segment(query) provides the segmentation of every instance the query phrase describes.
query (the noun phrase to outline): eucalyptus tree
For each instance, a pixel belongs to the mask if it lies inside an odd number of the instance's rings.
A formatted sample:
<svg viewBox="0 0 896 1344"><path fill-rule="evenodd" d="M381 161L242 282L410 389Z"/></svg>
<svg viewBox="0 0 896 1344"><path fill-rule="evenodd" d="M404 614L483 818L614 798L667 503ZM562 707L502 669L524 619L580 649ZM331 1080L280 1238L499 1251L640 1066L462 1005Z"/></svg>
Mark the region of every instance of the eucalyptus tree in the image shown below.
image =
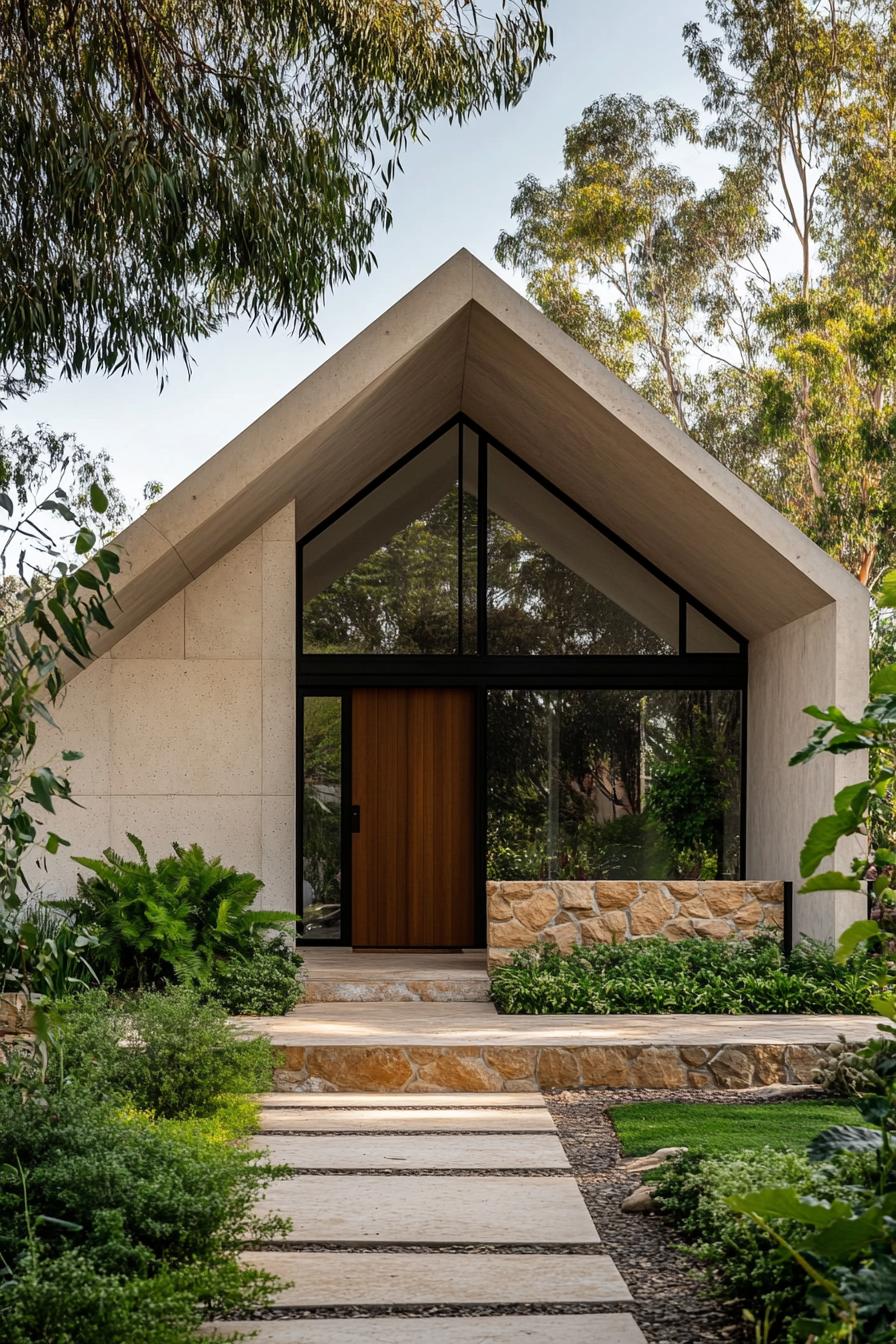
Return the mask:
<svg viewBox="0 0 896 1344"><path fill-rule="evenodd" d="M29 391L52 376L127 370L144 363L158 368L235 314L313 335L317 306L329 288L374 265L373 236L390 221L387 191L404 149L437 116L462 122L489 107L516 103L549 53L543 0L504 0L495 8L458 0L191 0L27 0L5 6L0 22L0 185L5 208L0 223L0 374L6 394Z"/></svg>
<svg viewBox="0 0 896 1344"><path fill-rule="evenodd" d="M563 175L553 187L525 178L511 206L515 227L497 241L498 259L520 268L546 312L783 511L870 587L893 561L896 490L896 26L891 0L705 0L707 27L695 20L684 27L684 57L705 88L703 117L664 98L650 104L635 96L600 98L566 134ZM675 161L683 145L706 158L717 185L700 193Z"/></svg>

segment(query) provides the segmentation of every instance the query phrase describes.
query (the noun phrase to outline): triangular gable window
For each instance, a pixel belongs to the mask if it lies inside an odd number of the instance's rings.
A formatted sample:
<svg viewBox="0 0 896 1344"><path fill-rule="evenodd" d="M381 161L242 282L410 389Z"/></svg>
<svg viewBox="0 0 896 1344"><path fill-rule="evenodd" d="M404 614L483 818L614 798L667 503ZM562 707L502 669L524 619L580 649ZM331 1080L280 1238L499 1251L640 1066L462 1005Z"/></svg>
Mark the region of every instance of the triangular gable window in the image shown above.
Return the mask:
<svg viewBox="0 0 896 1344"><path fill-rule="evenodd" d="M742 642L678 589L508 451L459 419L380 478L306 538L302 548L303 654L405 655L626 656L740 652ZM479 498L484 489L488 504L484 518L479 515Z"/></svg>

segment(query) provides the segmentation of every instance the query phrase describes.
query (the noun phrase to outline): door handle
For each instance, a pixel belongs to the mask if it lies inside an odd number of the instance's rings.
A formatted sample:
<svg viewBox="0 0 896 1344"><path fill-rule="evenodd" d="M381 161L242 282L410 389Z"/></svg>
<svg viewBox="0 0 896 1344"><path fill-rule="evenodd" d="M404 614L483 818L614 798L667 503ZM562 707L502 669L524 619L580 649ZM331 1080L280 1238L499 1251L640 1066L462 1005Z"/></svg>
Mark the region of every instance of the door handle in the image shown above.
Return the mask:
<svg viewBox="0 0 896 1344"><path fill-rule="evenodd" d="M361 827L361 810L360 805L353 805L351 808L351 829L352 833L360 833Z"/></svg>

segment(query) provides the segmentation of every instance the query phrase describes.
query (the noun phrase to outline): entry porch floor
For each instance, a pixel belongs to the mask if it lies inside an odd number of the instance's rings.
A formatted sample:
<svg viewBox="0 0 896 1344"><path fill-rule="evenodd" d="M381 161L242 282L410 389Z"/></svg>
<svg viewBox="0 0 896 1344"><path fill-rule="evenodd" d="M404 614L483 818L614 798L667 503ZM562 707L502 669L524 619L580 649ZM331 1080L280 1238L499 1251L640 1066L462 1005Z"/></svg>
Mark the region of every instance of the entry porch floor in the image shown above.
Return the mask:
<svg viewBox="0 0 896 1344"><path fill-rule="evenodd" d="M875 1017L778 1015L723 1016L711 1015L499 1015L489 1002L335 1002L302 1004L283 1017L240 1019L247 1029L267 1036L281 1053L275 1086L282 1091L522 1092L567 1087L703 1088L811 1083L820 1060L841 1036L856 1044L873 1036L879 1021Z"/></svg>

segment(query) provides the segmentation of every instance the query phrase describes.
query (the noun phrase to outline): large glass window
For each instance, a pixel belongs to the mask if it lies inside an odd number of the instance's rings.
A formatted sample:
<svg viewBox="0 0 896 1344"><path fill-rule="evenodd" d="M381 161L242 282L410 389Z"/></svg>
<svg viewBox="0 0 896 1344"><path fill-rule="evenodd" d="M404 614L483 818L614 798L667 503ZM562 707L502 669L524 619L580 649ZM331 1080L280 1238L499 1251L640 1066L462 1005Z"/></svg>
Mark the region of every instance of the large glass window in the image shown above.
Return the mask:
<svg viewBox="0 0 896 1344"><path fill-rule="evenodd" d="M302 937L339 941L341 934L342 906L342 699L334 696L305 696L303 701L302 897Z"/></svg>
<svg viewBox="0 0 896 1344"><path fill-rule="evenodd" d="M739 872L741 704L739 691L526 690L488 691L487 868L491 878L735 878Z"/></svg>
<svg viewBox="0 0 896 1344"><path fill-rule="evenodd" d="M436 442L366 496L303 547L303 652L308 653L400 654L459 654L459 590L462 580L459 540L459 429L454 426Z"/></svg>
<svg viewBox="0 0 896 1344"><path fill-rule="evenodd" d="M616 654L669 654L677 652L679 611L678 594L620 548L498 450L488 448L488 651L492 654Z"/></svg>
<svg viewBox="0 0 896 1344"><path fill-rule="evenodd" d="M312 535L302 546L303 626L302 651L307 654L406 655L666 655L682 653L739 653L739 643L666 581L502 449L461 421L451 426ZM486 486L485 517L480 516L482 481Z"/></svg>

